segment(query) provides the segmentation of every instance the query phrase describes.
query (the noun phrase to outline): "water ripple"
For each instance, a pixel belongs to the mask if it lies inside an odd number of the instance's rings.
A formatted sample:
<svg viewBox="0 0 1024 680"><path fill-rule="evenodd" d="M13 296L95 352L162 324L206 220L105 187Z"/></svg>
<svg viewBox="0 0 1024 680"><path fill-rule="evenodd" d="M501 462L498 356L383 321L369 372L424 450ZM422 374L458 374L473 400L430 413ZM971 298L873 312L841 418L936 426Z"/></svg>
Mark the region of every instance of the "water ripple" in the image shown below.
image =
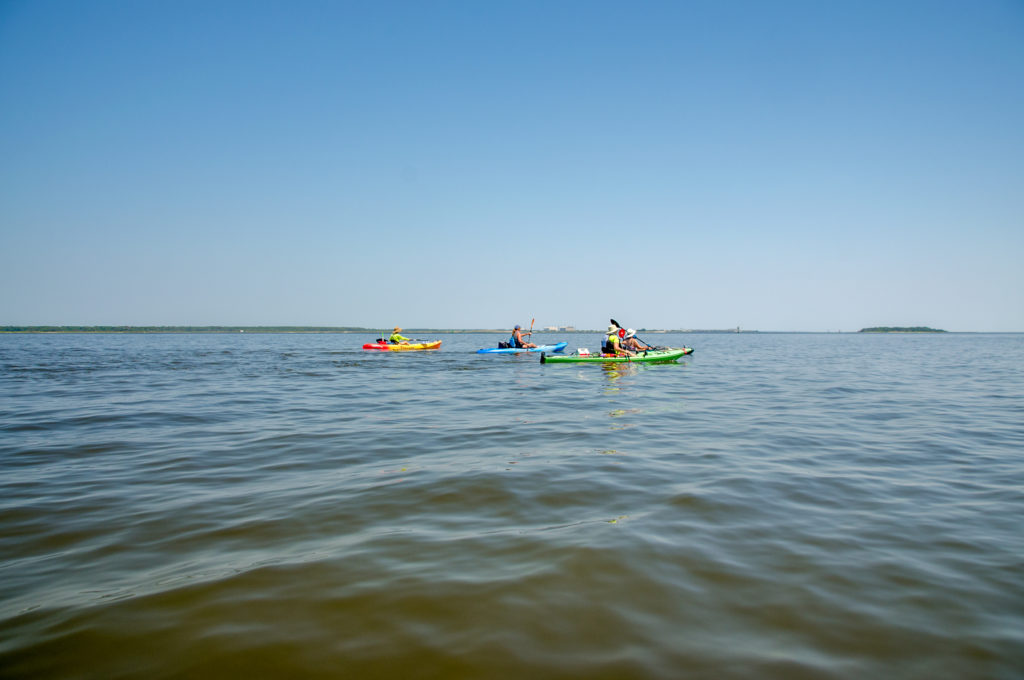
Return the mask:
<svg viewBox="0 0 1024 680"><path fill-rule="evenodd" d="M665 344L698 344L698 353L675 365L613 367L541 365L536 357L476 356L491 336L450 335L439 352L404 355L364 354L358 335L223 335L204 336L0 336L0 675L127 677L476 677L705 678L1018 677L1024 665L1024 536L1018 528L1024 505L1024 342L1020 336L665 335Z"/></svg>

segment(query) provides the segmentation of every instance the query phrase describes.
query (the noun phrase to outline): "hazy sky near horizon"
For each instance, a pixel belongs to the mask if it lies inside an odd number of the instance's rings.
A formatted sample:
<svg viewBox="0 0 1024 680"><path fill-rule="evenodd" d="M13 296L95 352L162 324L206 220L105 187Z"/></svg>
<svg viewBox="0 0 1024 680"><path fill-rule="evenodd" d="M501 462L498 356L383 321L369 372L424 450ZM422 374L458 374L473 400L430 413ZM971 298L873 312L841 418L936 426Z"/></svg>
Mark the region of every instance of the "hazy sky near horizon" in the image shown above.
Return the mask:
<svg viewBox="0 0 1024 680"><path fill-rule="evenodd" d="M634 327L822 331L881 325L927 325L954 331L1024 331L1024 4L1017 0L854 2L638 2L313 2L0 0L0 325L341 325L375 327L509 327L516 323L600 328L610 316Z"/></svg>

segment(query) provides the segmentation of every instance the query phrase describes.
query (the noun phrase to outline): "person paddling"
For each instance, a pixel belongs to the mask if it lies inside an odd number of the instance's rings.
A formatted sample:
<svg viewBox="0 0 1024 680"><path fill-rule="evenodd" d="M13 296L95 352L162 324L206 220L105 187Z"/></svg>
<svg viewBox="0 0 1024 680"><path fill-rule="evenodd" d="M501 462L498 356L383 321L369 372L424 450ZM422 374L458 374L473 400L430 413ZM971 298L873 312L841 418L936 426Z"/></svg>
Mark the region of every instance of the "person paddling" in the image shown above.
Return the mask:
<svg viewBox="0 0 1024 680"><path fill-rule="evenodd" d="M409 339L399 334L402 330L401 328L396 326L393 333L389 338L388 342L392 344L409 344Z"/></svg>
<svg viewBox="0 0 1024 680"><path fill-rule="evenodd" d="M637 352L640 351L653 349L653 347L641 341L635 337L636 332L633 328L626 331L625 339L623 343L623 348Z"/></svg>
<svg viewBox="0 0 1024 680"><path fill-rule="evenodd" d="M635 352L620 346L619 333L621 329L616 325L612 323L607 330L605 340L602 346L602 353L606 354L634 356Z"/></svg>
<svg viewBox="0 0 1024 680"><path fill-rule="evenodd" d="M522 348L526 349L531 348L535 348L538 346L531 342L524 342L522 335L528 335L532 336L532 331L524 333L521 330L521 326L517 324L515 326L511 337L509 343L513 348Z"/></svg>
<svg viewBox="0 0 1024 680"><path fill-rule="evenodd" d="M616 341L619 328L613 320L609 326L605 336L602 340L601 351L604 354L615 354L615 346L611 341L612 335L616 335Z"/></svg>

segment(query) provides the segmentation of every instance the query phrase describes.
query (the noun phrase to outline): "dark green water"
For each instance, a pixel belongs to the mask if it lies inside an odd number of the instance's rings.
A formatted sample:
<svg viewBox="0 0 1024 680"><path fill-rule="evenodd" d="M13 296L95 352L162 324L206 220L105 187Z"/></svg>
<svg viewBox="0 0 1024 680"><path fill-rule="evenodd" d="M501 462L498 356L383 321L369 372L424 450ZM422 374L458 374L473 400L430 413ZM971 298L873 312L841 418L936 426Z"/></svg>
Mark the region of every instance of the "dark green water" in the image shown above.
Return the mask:
<svg viewBox="0 0 1024 680"><path fill-rule="evenodd" d="M478 356L472 351L504 337L445 334L438 353L378 354L359 350L368 335L0 336L0 677L193 678L241 677L467 678L1020 678L1024 673L1024 343L1022 335L653 335L657 343L695 346L695 354L671 365L540 365L537 356ZM597 336L538 337L596 349Z"/></svg>

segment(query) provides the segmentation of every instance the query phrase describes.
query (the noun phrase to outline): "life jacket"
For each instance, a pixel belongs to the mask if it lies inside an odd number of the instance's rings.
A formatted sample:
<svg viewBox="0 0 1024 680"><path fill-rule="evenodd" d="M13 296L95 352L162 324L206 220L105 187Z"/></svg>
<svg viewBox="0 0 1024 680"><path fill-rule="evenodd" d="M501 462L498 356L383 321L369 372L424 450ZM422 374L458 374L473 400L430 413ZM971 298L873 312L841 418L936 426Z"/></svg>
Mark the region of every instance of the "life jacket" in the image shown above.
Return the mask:
<svg viewBox="0 0 1024 680"><path fill-rule="evenodd" d="M615 334L608 334L605 339L602 345L602 353L611 354L617 353L617 333Z"/></svg>
<svg viewBox="0 0 1024 680"><path fill-rule="evenodd" d="M510 338L509 343L510 347L515 348L523 348L523 343L517 339L514 331Z"/></svg>

